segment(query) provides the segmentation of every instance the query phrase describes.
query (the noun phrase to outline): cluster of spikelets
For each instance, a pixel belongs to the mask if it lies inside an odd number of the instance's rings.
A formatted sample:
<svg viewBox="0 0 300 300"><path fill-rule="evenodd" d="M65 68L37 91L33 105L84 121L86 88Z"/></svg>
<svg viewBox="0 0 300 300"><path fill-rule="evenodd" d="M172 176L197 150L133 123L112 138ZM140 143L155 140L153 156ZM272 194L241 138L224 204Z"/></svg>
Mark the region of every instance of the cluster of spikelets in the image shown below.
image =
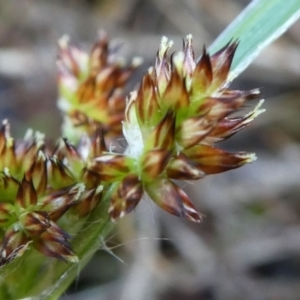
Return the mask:
<svg viewBox="0 0 300 300"><path fill-rule="evenodd" d="M2 126L0 134L0 162L2 170L0 180L0 192L1 196L0 211L1 246L0 266L23 254L28 247L33 247L47 256L74 262L77 258L69 242L70 236L55 223L60 220L70 208L77 217L84 217L95 207L101 198L102 188L99 177L85 168L87 161L102 154L103 146L102 140L98 134L94 139L83 139L77 150L66 139L62 139L55 150L48 152L41 134L28 131L23 141L15 143L9 132L9 124L5 121Z"/></svg>
<svg viewBox="0 0 300 300"><path fill-rule="evenodd" d="M98 40L93 46L89 54L70 44L67 35L60 39L59 44L59 54L57 62L58 74L58 83L59 93L58 106L64 113L64 119L63 130L64 134L73 139L80 138L82 134L93 135L96 130L100 127L105 134L115 137L121 135L122 131L122 121L126 104L125 100L124 87L133 72L142 62L140 58L134 58L131 64L127 66L122 58L117 55L118 45L110 48L106 33L101 31Z"/></svg>
<svg viewBox="0 0 300 300"><path fill-rule="evenodd" d="M109 214L112 220L118 219L133 210L143 197L150 198L159 206L171 214L199 222L201 217L185 193L173 180L193 180L239 167L255 159L255 155L244 152L230 153L214 147L214 144L231 136L246 126L261 112L260 104L251 112L243 116L229 116L241 108L246 101L259 97L259 90L243 91L229 89L227 79L237 43L233 42L211 56L204 49L201 57L196 61L191 36L187 36L183 49L169 57L168 51L172 43L163 38L153 67L149 68L137 89L126 98L124 87L140 60L136 59L128 66L117 55L117 49L109 45L106 35L102 33L89 54L70 44L67 38L61 39L58 60L59 106L64 114L64 133L70 140L80 138L76 147L64 137L53 150L45 145L42 135L29 132L22 141L15 142L10 136L8 123L4 121L0 134L0 165L1 169L0 190L0 227L1 231L0 266L23 254L30 246L48 256L70 261L78 261L70 242L70 236L63 229L68 230L69 217L85 218L101 201L104 194L111 192ZM122 131L127 142L127 149L122 153L116 153L106 147L105 142L121 135Z"/></svg>

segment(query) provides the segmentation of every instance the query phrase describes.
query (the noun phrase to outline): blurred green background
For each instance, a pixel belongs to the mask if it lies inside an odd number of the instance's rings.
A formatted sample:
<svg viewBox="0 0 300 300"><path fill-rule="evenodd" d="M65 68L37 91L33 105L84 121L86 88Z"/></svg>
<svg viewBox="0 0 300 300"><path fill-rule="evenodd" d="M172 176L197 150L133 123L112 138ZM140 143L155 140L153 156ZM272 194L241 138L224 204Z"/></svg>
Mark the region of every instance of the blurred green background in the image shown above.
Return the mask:
<svg viewBox="0 0 300 300"><path fill-rule="evenodd" d="M241 89L261 88L267 110L249 127L222 145L224 149L255 151L259 159L255 163L227 173L208 177L198 182L187 182L183 184L196 206L205 216L203 223L195 224L170 216L158 209L151 202L140 204L136 211L119 222L114 231L106 239L93 260L78 277L62 299L67 300L292 300L300 300L300 84L300 22L298 21L285 35L267 48L233 84L234 88ZM60 136L61 116L56 107L57 94L55 65L57 40L64 34L70 35L72 40L84 48L89 49L95 39L99 29L105 29L110 37L124 42L122 52L125 57L140 56L144 57L144 64L134 76L130 88L134 88L149 65L153 64L161 36L165 35L174 40L173 50L181 49L183 36L193 33L196 54L200 55L204 43L207 47L250 1L236 0L79 0L50 1L42 0L1 0L0 8L0 119L9 118L13 135L21 138L28 127L47 133L48 139L56 139Z"/></svg>

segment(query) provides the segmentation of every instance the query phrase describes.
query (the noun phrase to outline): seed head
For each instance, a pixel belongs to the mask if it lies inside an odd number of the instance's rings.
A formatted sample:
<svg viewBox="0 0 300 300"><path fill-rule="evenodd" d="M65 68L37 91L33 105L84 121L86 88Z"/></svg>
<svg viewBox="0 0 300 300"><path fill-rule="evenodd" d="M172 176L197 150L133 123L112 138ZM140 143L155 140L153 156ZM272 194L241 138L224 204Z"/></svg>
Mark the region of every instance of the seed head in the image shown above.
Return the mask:
<svg viewBox="0 0 300 300"><path fill-rule="evenodd" d="M136 58L132 60L131 64L125 65L123 59L117 55L117 48L110 45L106 33L101 31L89 54L69 43L69 37L63 36L59 42L59 52L57 61L58 73L58 82L60 95L58 106L65 113L64 131L68 136L73 137L77 134L79 138L82 132L92 136L100 125L104 132L114 136L120 135L122 131L122 127L121 122L123 119L125 107L125 99L123 91L125 85L134 71L140 65L141 60Z"/></svg>
<svg viewBox="0 0 300 300"><path fill-rule="evenodd" d="M101 154L106 149L101 131L97 131L92 139L84 135L78 147L74 146L65 138L60 141L54 152L46 147L41 134L28 131L24 139L15 143L9 132L9 122L4 121L0 134L0 183L0 191L1 195L0 208L0 267L23 254L26 249L34 248L46 255L57 258L74 262L77 258L70 244L70 236L63 231L56 223L73 207L72 214L83 217L90 213L101 200L103 186L100 186L100 177L86 168L88 161ZM63 224L67 224L69 219L65 219Z"/></svg>
<svg viewBox="0 0 300 300"><path fill-rule="evenodd" d="M259 97L259 90L242 91L230 89L228 77L234 54L238 46L238 42L231 42L211 56L204 47L201 58L196 59L192 43L192 36L188 35L183 45L183 50L168 56L168 51L173 44L164 36L157 54L155 63L144 76L137 91L132 92L127 102L123 132L128 143L128 147L124 154L104 153L99 157L95 158L88 168L99 175L104 182L115 182L109 211L112 219L116 219L131 211L146 194L158 205L169 213L197 222L201 221L201 216L196 210L183 190L172 181L175 180L195 180L210 174L215 174L233 169L255 160L255 155L251 153L241 152L232 153L216 148L214 143L228 138L250 124L252 120L262 112L260 108L262 100L253 111L243 116L231 117L231 113L238 113L246 102Z"/></svg>

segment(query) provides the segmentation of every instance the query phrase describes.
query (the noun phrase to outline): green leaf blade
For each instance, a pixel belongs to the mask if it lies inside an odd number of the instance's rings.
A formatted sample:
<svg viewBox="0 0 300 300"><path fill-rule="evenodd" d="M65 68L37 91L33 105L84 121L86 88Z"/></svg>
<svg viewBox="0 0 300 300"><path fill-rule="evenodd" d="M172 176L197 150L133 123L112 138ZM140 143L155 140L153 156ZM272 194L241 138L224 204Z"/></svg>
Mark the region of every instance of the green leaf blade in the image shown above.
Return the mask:
<svg viewBox="0 0 300 300"><path fill-rule="evenodd" d="M231 40L239 40L240 44L234 58L229 76L229 81L232 81L236 77L258 56L261 51L286 31L300 16L300 0L291 0L287 1L279 0L253 0L248 6L225 30L215 41L209 48L210 53L214 53L225 45Z"/></svg>

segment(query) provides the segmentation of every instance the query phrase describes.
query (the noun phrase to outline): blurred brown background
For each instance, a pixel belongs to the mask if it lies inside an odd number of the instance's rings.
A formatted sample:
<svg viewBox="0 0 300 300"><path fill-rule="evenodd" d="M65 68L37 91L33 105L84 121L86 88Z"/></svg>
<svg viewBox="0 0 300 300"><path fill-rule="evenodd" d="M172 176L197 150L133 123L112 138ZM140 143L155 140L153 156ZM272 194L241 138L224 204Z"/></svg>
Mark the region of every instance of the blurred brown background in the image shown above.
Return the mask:
<svg viewBox="0 0 300 300"><path fill-rule="evenodd" d="M145 201L135 212L121 221L107 239L93 260L84 270L62 299L67 300L245 300L300 300L300 79L300 22L298 21L284 36L267 48L232 85L239 89L262 88L266 111L252 125L223 145L225 149L255 151L259 160L250 165L231 172L206 178L196 183L183 183L196 206L205 216L203 224L192 224L168 215ZM189 33L193 34L196 53L200 54L204 43L208 46L250 1L240 0L68 0L61 1L30 0L1 0L0 8L0 119L8 118L11 122L13 134L18 137L23 136L27 127L44 132L53 140L60 135L61 117L55 106L57 97L55 71L56 41L64 34L70 35L73 41L88 49L100 28L107 30L110 37L124 40L123 54L129 57L137 55L145 58L144 66L136 74L134 85L147 67L153 62L162 34L175 41L174 49L181 49L181 38Z"/></svg>

